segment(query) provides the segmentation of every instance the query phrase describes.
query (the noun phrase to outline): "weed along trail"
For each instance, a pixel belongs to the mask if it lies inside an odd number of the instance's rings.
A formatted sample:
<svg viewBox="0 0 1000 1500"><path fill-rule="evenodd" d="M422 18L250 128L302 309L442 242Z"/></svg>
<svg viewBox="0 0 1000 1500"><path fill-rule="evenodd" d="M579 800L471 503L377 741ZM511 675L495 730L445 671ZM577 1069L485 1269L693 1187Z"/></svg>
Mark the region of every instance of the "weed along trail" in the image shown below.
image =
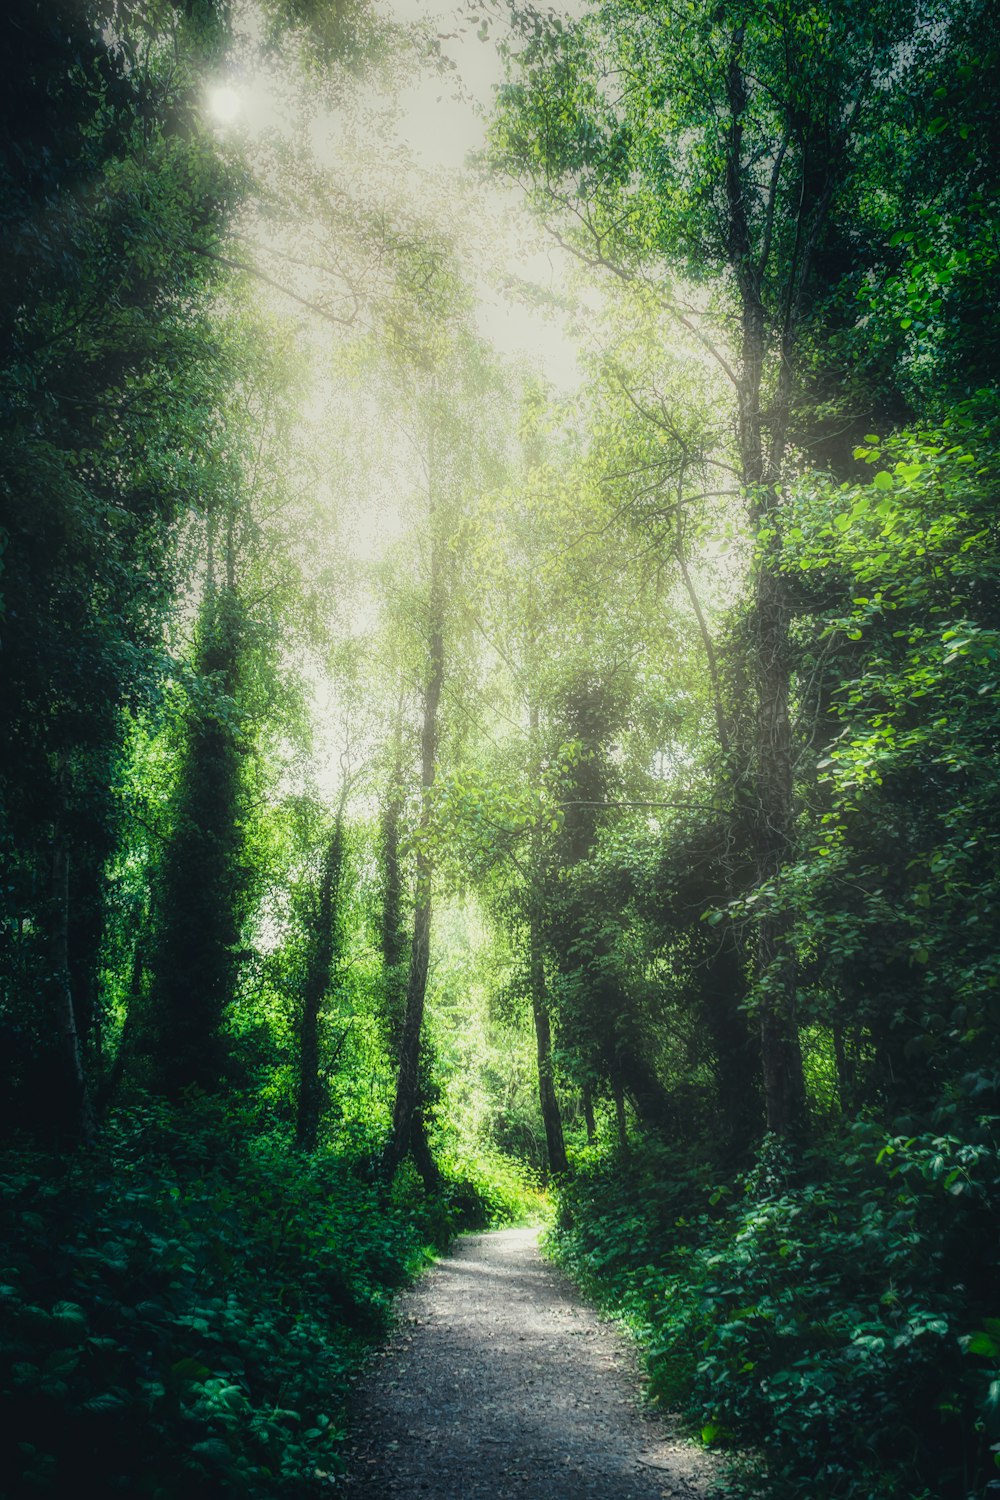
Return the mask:
<svg viewBox="0 0 1000 1500"><path fill-rule="evenodd" d="M577 1500L585 1495L607 1500L687 1500L709 1494L710 1459L694 1446L665 1434L662 1422L642 1409L632 1353L623 1337L585 1305L567 1280L540 1257L535 1229L510 1229L466 1237L404 1296L396 1334L368 1374L355 1404L355 1442L344 1487L353 1499L448 1500L489 1497L493 1500Z"/></svg>

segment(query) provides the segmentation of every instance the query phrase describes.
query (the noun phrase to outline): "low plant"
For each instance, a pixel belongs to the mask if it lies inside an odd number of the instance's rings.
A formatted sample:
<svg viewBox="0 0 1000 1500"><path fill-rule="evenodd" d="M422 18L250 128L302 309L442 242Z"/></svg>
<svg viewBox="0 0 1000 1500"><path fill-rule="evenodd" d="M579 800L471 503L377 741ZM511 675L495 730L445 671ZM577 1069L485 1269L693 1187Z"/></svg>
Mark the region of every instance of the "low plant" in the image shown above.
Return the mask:
<svg viewBox="0 0 1000 1500"><path fill-rule="evenodd" d="M510 1205L509 1183L447 1174L436 1199L399 1183L390 1194L378 1180L365 1151L296 1153L286 1136L254 1128L230 1105L192 1097L181 1109L148 1104L113 1123L100 1147L67 1163L27 1152L7 1157L0 1183L4 1227L0 1261L0 1388L14 1441L5 1476L11 1496L106 1493L160 1500L208 1500L221 1494L289 1497L315 1493L342 1468L343 1412L353 1373L368 1343L387 1323L394 1294L447 1238L471 1219L493 1223Z"/></svg>
<svg viewBox="0 0 1000 1500"><path fill-rule="evenodd" d="M627 1162L593 1159L561 1191L558 1222L547 1239L551 1252L636 1332L648 1363L652 1399L679 1409L705 1443L754 1450L765 1462L767 1500L790 1500L807 1492L818 1500L963 1500L1000 1486L1000 1323L997 1313L1000 1231L996 1210L1000 1163L989 1120L960 1135L892 1136L856 1123L833 1150L802 1155L774 1140L766 1142L752 1171L731 1183L719 1183L708 1168L692 1167L661 1147L648 1145Z"/></svg>

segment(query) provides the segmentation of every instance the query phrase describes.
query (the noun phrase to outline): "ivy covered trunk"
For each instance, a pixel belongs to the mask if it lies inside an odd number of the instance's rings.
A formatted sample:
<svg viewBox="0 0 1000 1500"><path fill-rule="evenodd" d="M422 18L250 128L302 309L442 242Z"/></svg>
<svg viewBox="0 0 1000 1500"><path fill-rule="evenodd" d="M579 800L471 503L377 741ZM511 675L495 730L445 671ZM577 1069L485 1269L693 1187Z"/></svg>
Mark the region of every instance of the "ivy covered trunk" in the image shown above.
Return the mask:
<svg viewBox="0 0 1000 1500"><path fill-rule="evenodd" d="M767 1130L785 1135L798 1124L804 1111L805 1093L796 1014L796 967L788 944L787 919L781 909L780 881L782 868L791 848L793 801L789 708L788 625L781 584L764 558L759 564L755 601L757 700L757 794L755 856L758 890L767 889L757 931L757 970L762 1061Z"/></svg>
<svg viewBox="0 0 1000 1500"><path fill-rule="evenodd" d="M157 1047L157 1070L164 1093L173 1098L192 1085L210 1092L220 1085L222 1070L222 1024L236 987L237 947L247 878L241 864L242 749L237 698L243 633L242 611L234 589L228 586L208 592L203 613L195 695L189 707L185 747L176 799L174 832L166 850L161 875L152 1005Z"/></svg>

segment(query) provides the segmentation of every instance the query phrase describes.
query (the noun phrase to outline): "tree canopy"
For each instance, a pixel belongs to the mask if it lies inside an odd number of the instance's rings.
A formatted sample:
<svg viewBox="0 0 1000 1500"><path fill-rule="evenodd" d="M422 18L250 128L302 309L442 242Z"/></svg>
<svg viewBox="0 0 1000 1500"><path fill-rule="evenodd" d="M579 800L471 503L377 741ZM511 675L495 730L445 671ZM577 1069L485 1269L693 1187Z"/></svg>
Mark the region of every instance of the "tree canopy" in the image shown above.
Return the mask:
<svg viewBox="0 0 1000 1500"><path fill-rule="evenodd" d="M140 1495L308 1495L342 1468L342 1403L363 1342L385 1324L393 1291L457 1230L547 1210L549 1252L639 1333L654 1395L732 1460L731 1493L844 1500L973 1500L1000 1481L1000 1327L996 1305L1000 1103L997 450L997 17L987 1L590 0L544 9L510 0L457 3L18 1L5 14L0 103L0 657L5 667L0 763L3 1280L0 1379L21 1435L13 1495L115 1485Z"/></svg>

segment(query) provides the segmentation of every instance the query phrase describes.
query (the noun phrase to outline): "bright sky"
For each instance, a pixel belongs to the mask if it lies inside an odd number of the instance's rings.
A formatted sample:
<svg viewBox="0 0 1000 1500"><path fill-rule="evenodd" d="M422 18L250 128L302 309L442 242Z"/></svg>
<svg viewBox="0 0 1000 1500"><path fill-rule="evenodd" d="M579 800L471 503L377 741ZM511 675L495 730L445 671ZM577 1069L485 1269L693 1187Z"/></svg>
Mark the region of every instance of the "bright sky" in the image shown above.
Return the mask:
<svg viewBox="0 0 1000 1500"><path fill-rule="evenodd" d="M572 263L532 217L515 188L485 182L465 164L486 142L485 118L502 75L494 27L484 42L466 20L461 26L452 0L375 0L402 23L436 21L455 69L412 81L391 100L373 86L354 100L355 115L343 109L304 118L295 88L265 71L214 79L206 89L205 106L221 135L292 141L305 127L316 161L336 183L339 174L370 181L375 199L388 191L454 231L466 273L478 299L478 328L502 357L527 364L561 393L576 389L581 375L566 313L542 311L509 289L527 283L541 297L566 297ZM308 448L314 434L317 450L338 455L343 469L316 490L315 503L331 512L340 548L359 565L343 602L351 633L364 633L376 624L380 608L364 582L366 565L378 562L404 529L405 498L421 480L403 435L385 429L384 420L363 410L364 391L350 396L351 382L338 382L320 352L330 332L281 293L261 287L261 295L279 315L286 313L300 325L299 338L316 350L317 381L301 412L302 440ZM340 781L343 713L332 681L318 663L303 670L315 689L314 712L322 730L314 773L322 793L333 798ZM365 122L370 113L373 133L365 139ZM352 442L362 430L366 441Z"/></svg>
<svg viewBox="0 0 1000 1500"><path fill-rule="evenodd" d="M578 385L580 373L566 315L555 309L543 311L511 291L511 285L528 284L544 299L566 296L572 262L532 219L515 188L474 184L465 167L468 157L486 144L485 117L502 76L495 22L484 42L451 0L375 0L379 10L402 23L433 24L442 40L442 49L455 65L454 72L414 80L396 98L395 140L415 164L399 187L409 201L427 200L438 214L465 225L465 260L478 300L477 320L481 334L505 357L528 363L562 392ZM271 80L264 76L251 80L217 81L207 88L206 106L222 131L239 131L259 135L293 130L294 101L282 99ZM331 160L339 145L337 118L318 119L313 135L318 160ZM564 0L558 8L567 14L582 9L582 0ZM385 96L372 93L372 102L384 108Z"/></svg>

